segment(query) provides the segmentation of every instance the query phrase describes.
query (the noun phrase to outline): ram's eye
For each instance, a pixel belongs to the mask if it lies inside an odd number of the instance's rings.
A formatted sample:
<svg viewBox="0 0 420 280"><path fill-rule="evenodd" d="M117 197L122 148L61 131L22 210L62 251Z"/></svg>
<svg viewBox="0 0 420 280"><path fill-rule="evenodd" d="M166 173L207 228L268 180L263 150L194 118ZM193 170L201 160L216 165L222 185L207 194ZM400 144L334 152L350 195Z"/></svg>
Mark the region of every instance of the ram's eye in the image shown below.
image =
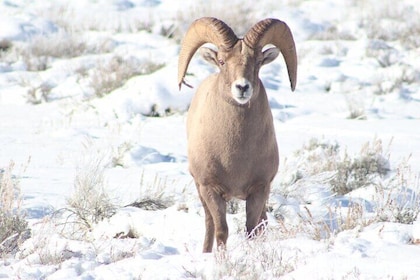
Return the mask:
<svg viewBox="0 0 420 280"><path fill-rule="evenodd" d="M221 59L218 60L218 61L221 66L223 66L225 63L225 61Z"/></svg>

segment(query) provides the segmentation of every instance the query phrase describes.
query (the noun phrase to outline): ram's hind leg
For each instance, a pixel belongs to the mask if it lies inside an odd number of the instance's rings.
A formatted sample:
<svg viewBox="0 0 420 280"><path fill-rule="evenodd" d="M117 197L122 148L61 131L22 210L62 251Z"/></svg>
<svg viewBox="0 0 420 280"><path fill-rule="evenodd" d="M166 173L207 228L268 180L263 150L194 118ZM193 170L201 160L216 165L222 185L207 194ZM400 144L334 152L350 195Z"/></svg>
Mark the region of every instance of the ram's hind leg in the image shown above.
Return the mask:
<svg viewBox="0 0 420 280"><path fill-rule="evenodd" d="M204 244L203 248L203 252L210 252L212 251L214 236L214 234L216 238L216 242L218 247L225 245L228 237L228 228L226 218L226 203L224 199L211 188L211 186L198 186L198 190L203 206L205 210L206 220L206 235Z"/></svg>
<svg viewBox="0 0 420 280"><path fill-rule="evenodd" d="M246 221L247 237L251 238L261 233L266 225L267 218L266 211L266 202L268 198L269 192L269 187L265 187L263 188L259 188L254 192L249 195L246 200L246 211L247 219Z"/></svg>

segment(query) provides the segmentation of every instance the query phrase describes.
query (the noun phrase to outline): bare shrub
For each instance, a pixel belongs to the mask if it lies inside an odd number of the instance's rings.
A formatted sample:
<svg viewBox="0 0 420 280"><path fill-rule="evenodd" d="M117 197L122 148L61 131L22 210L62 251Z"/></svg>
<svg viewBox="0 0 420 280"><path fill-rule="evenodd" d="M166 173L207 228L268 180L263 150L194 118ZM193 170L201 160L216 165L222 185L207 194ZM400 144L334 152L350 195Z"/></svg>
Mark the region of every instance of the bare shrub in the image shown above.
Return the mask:
<svg viewBox="0 0 420 280"><path fill-rule="evenodd" d="M375 185L376 194L375 201L376 205L375 214L376 212L375 221L381 221L394 222L406 224L412 224L416 219L420 213L420 187L419 174L413 173L410 167L405 160L399 166L395 175L387 182Z"/></svg>
<svg viewBox="0 0 420 280"><path fill-rule="evenodd" d="M326 203L324 208L311 208L311 204L307 204L302 206L292 221L285 221L282 216L277 220L280 225L276 227L280 238L294 238L303 236L318 241L323 240L327 240L340 232L347 230L352 230L356 228L360 229L374 222L370 213L367 213L363 204L359 201L355 199L349 201L344 205L338 200ZM311 209L316 209L316 213L312 213Z"/></svg>
<svg viewBox="0 0 420 280"><path fill-rule="evenodd" d="M109 52L113 49L113 45L108 38L102 38L86 40L86 35L79 33L60 31L46 35L41 34L33 37L27 42L19 42L9 46L2 54L2 60L8 64L12 64L18 61L23 61L28 71L43 71L49 68L55 59L68 58L72 58L87 54Z"/></svg>
<svg viewBox="0 0 420 280"><path fill-rule="evenodd" d="M294 152L294 156L297 160L297 171L300 175L297 180L302 178L323 172L328 171L336 170L340 155L340 147L338 143L331 143L328 141L322 140L315 138L311 138L302 148Z"/></svg>
<svg viewBox="0 0 420 280"><path fill-rule="evenodd" d="M359 8L368 12L362 13L361 22L366 31L368 38L373 39L377 39L387 41L392 41L401 40L405 48L412 49L417 49L420 45L419 35L420 31L419 15L417 11L408 5L406 5L402 2L396 3L388 1L383 3L382 5L378 5L373 1L367 2L363 1L357 4L362 6Z"/></svg>
<svg viewBox="0 0 420 280"><path fill-rule="evenodd" d="M124 59L119 56L114 56L109 61L99 62L97 67L89 74L90 78L89 84L92 89L93 87L94 95L98 97L103 97L107 94L123 85L130 78L137 75L145 75L156 71L165 65L160 63L155 63L149 60L142 62L132 59Z"/></svg>
<svg viewBox="0 0 420 280"><path fill-rule="evenodd" d="M114 167L120 166L121 167L125 167L126 165L124 158L125 158L126 153L130 151L133 147L133 144L127 141L126 141L122 143L115 148L113 148L111 163L111 166Z"/></svg>
<svg viewBox="0 0 420 280"><path fill-rule="evenodd" d="M30 56L40 57L67 58L77 57L86 53L88 49L86 42L83 37L79 34L72 33L56 32L58 33L52 33L47 36L37 36L33 38L25 51Z"/></svg>
<svg viewBox="0 0 420 280"><path fill-rule="evenodd" d="M154 181L150 182L145 179L144 171L141 176L140 185L140 193L138 198L133 202L127 205L140 208L146 210L153 211L166 209L174 204L174 197L170 194L168 195L165 191L169 189L168 184L167 178L162 178L155 174Z"/></svg>
<svg viewBox="0 0 420 280"><path fill-rule="evenodd" d="M78 253L77 249L75 250L74 246L68 245L70 241L63 238L58 235L56 229L55 221L54 217L46 216L42 220L38 221L32 225L32 237L24 243L16 255L17 258L23 260L29 264L34 265L58 265L73 257Z"/></svg>
<svg viewBox="0 0 420 280"><path fill-rule="evenodd" d="M323 142L314 138L294 154L298 157L298 172L301 177L295 179L298 180L303 177L312 176L325 172L334 172L335 175L331 176L328 183L334 192L341 195L348 193L354 190L374 183L376 179L384 176L390 171L389 156L383 149L381 140L375 138L372 143L368 142L363 145L359 154L353 158L349 156L346 151L342 156L338 143L332 144L327 142Z"/></svg>
<svg viewBox="0 0 420 280"><path fill-rule="evenodd" d="M327 222L330 229L330 236L346 230L352 230L356 228L361 229L367 226L374 221L369 217L369 213L366 213L364 205L356 200L350 200L345 207L339 203L337 203L333 206L329 207L329 219Z"/></svg>
<svg viewBox="0 0 420 280"><path fill-rule="evenodd" d="M140 17L138 13L131 13L126 10L103 10L102 8L100 13L80 13L78 10L67 3L60 3L55 1L51 1L49 6L46 10L45 8L35 11L38 15L49 20L67 32L106 31L114 33L120 33L124 32L131 33L135 33L141 31L146 31L151 32L155 23L154 17L152 12L142 14ZM98 2L93 1L88 4L93 5L89 8L96 11Z"/></svg>
<svg viewBox="0 0 420 280"><path fill-rule="evenodd" d="M338 30L336 26L335 25L331 25L326 28L316 32L312 34L309 38L311 40L320 40L324 41L335 40L347 40L352 41L357 39L354 35L349 32L343 31Z"/></svg>
<svg viewBox="0 0 420 280"><path fill-rule="evenodd" d="M21 216L15 215L11 215L0 210L0 256L3 257L10 253L15 253L18 249L20 244L30 236L28 225L25 219Z"/></svg>
<svg viewBox="0 0 420 280"><path fill-rule="evenodd" d="M203 17L216 17L223 21L233 29L238 36L243 36L248 30L254 24L260 19L253 3L249 2L241 2L240 6L236 1L228 2L213 3L210 5L201 1L197 1L190 9L184 9L179 12L175 21L177 25L172 28L170 37L175 39L179 43L183 37L185 32L194 20Z"/></svg>
<svg viewBox="0 0 420 280"><path fill-rule="evenodd" d="M0 39L0 54L1 56L2 52L7 52L12 46L13 45L11 41L6 39L2 39L1 41Z"/></svg>
<svg viewBox="0 0 420 280"><path fill-rule="evenodd" d="M381 140L376 138L372 141L365 143L358 154L351 158L347 152L339 154L339 145L313 139L294 154L298 157L295 162L285 162L286 172L295 174L279 191L274 188L275 197L269 209L280 225L279 230L284 237L306 236L315 240L327 239L342 231L356 229L360 230L369 225L376 222L391 222L407 224L412 224L420 214L420 192L419 174L414 174L406 161L402 162L395 172L390 175L389 150L384 150ZM349 193L360 188L365 188L372 191L372 204L358 198L359 193ZM318 185L320 191L325 193L315 197L316 203L315 208L311 207L314 199L308 198L314 195L307 191L312 190ZM312 209L316 209L315 214L311 213ZM322 204L324 208L319 208L318 204Z"/></svg>
<svg viewBox="0 0 420 280"><path fill-rule="evenodd" d="M400 62L399 55L398 51L390 46L384 41L380 40L372 40L369 44L366 49L366 56L372 58L374 58L382 68L386 68L396 64L396 63Z"/></svg>
<svg viewBox="0 0 420 280"><path fill-rule="evenodd" d="M394 67L390 67L378 73L378 77L374 80L373 89L374 87L373 93L376 95L384 95L396 92L400 93L404 86L412 84L416 82L418 78L420 72L409 65L404 64L402 65L397 65Z"/></svg>
<svg viewBox="0 0 420 280"><path fill-rule="evenodd" d="M25 96L27 100L27 102L31 104L36 105L50 101L50 94L53 87L50 83L46 82L37 83L33 80L29 79L23 79L19 82L22 87L28 88L27 89L27 95Z"/></svg>
<svg viewBox="0 0 420 280"><path fill-rule="evenodd" d="M346 104L349 112L348 119L364 120L367 119L365 108L363 101L363 100L346 96L345 101L346 99Z"/></svg>
<svg viewBox="0 0 420 280"><path fill-rule="evenodd" d="M277 279L294 270L298 261L298 256L285 251L279 242L278 232L275 229L268 232L263 236L259 236L251 240L246 240L231 248L219 248L214 254L214 264L212 270L201 276L206 279Z"/></svg>
<svg viewBox="0 0 420 280"><path fill-rule="evenodd" d="M346 154L341 162L337 165L337 175L331 182L334 191L338 194L345 194L351 191L374 183L376 178L386 175L390 170L389 155L385 154L384 153L381 139L374 139L371 144L369 141L362 146L359 157L352 159Z"/></svg>
<svg viewBox="0 0 420 280"><path fill-rule="evenodd" d="M16 252L20 244L29 237L28 225L25 219L25 216L21 208L21 197L19 185L16 179L12 175L12 171L15 164L11 161L9 165L6 169L0 169L0 256L4 256L7 254Z"/></svg>
<svg viewBox="0 0 420 280"><path fill-rule="evenodd" d="M404 54L396 48L392 47L392 43L377 39L372 39L366 49L366 56L375 60L381 68L379 68L373 79L373 93L377 95L383 95L395 92L401 92L405 86L412 84L417 82L419 73L418 70L408 63L403 58Z"/></svg>
<svg viewBox="0 0 420 280"><path fill-rule="evenodd" d="M243 203L237 199L235 197L227 202L227 213L230 214L235 214L239 213L239 212L244 210Z"/></svg>
<svg viewBox="0 0 420 280"><path fill-rule="evenodd" d="M376 222L388 222L406 224L413 224L420 213L420 198L419 193L420 189L419 178L419 174L413 174L410 167L407 162L403 162L397 169L397 172L388 180L382 181L373 185L375 191L373 197L374 206L373 213L366 213L364 206L356 200L350 201L346 208L343 208L339 203L334 209L330 208L331 215L334 219L335 224L333 228L335 233L356 228L362 228ZM343 213L342 209L348 209Z"/></svg>
<svg viewBox="0 0 420 280"><path fill-rule="evenodd" d="M407 28L403 33L401 39L402 44L408 48L409 49L416 49L420 47L420 24L418 20L412 19L411 19L410 23L409 23ZM416 17L417 19L420 15L418 13Z"/></svg>
<svg viewBox="0 0 420 280"><path fill-rule="evenodd" d="M112 216L115 212L116 206L113 204L111 199L105 191L104 172L104 168L103 159L97 155L89 156L88 145L84 147L87 151L83 160L83 164L78 168L74 182L74 192L67 200L67 207L64 212L70 213L67 219L72 222L74 226L72 230L75 233L79 233L83 239L86 233L92 230L93 226L104 219ZM73 237L77 235L72 233Z"/></svg>
<svg viewBox="0 0 420 280"><path fill-rule="evenodd" d="M146 197L144 198L140 198L139 200L129 204L128 206L135 207L150 211L162 210L168 208L167 201L164 201L161 196L157 196L157 197L150 198Z"/></svg>
<svg viewBox="0 0 420 280"><path fill-rule="evenodd" d="M322 240L328 238L332 235L333 230L331 229L334 227L331 223L331 221L326 220L325 217L315 217L307 206L305 206L303 211L298 215L299 219L298 223L288 228L287 226L283 224L282 232L288 236L293 237L300 235L306 236L314 240Z"/></svg>
<svg viewBox="0 0 420 280"><path fill-rule="evenodd" d="M54 58L70 58L79 56L88 52L88 47L83 37L79 34L69 34L61 32L52 33L47 36L43 35L39 35L32 38L29 42L25 43L15 44L5 59L8 63L13 63L20 60L24 62L28 71L43 71L50 67Z"/></svg>

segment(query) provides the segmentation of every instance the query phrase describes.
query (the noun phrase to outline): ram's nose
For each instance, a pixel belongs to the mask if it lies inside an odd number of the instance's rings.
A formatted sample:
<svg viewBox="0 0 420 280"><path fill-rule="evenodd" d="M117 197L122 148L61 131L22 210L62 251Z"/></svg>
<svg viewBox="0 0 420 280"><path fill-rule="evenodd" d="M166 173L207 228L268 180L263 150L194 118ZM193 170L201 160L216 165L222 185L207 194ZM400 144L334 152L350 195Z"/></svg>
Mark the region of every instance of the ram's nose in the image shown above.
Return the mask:
<svg viewBox="0 0 420 280"><path fill-rule="evenodd" d="M245 78L241 78L236 80L232 83L231 90L232 96L236 102L237 101L240 104L244 104L248 102L251 99L253 92L251 83L246 79Z"/></svg>
<svg viewBox="0 0 420 280"><path fill-rule="evenodd" d="M238 84L237 83L236 87L242 95L243 96L244 96L246 92L249 88L249 84L242 85Z"/></svg>

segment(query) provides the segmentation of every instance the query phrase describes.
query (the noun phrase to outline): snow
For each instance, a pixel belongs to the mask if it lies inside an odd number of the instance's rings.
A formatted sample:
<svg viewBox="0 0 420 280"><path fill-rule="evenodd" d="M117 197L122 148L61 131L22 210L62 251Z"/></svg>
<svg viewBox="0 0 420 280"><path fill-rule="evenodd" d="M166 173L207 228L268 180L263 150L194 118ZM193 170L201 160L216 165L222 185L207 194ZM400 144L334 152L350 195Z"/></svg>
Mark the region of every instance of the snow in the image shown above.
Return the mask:
<svg viewBox="0 0 420 280"><path fill-rule="evenodd" d="M15 252L0 257L0 279L387 279L420 279L420 217L415 217L419 210L420 133L420 50L418 17L420 12L416 1L384 2L380 8L374 1L282 1L265 1L258 9L241 1L230 1L227 14L224 1L205 2L172 0L56 1L7 0L0 3L0 44L11 42L10 50L0 50L0 177L13 161L12 176L19 185L22 200L19 206L24 211L31 233ZM281 160L280 170L273 183L267 232L254 240L246 240L244 233L245 210L242 202L228 217L230 235L226 250L207 254L201 253L204 234L204 212L188 169L185 121L189 103L199 83L215 69L197 56L191 61L186 79L194 88L183 87L179 92L177 82L177 65L180 39L195 15L230 16L226 21L243 27L265 17L280 18L288 23L294 35L299 58L297 91L291 93L284 61L280 58L261 69L260 76L266 88L274 119ZM346 194L336 194L328 183L336 173L337 169L316 170L331 161L359 155L365 144L377 145L382 142L383 154L390 162L388 175L369 178L373 182ZM87 231L68 210L69 199L75 191L76 179L94 180L97 174L103 190L117 207L109 218L93 223ZM157 66L155 71L133 75L101 97L94 93L94 84L133 66ZM35 55L35 43L52 50L82 42L87 49L61 56ZM134 206L142 199L156 199L168 204L161 209L148 210ZM331 156L320 147L336 143L341 149ZM312 139L319 139L322 145L312 151L304 149ZM360 113L354 118L349 118L351 112ZM250 18L243 20L245 10Z"/></svg>

